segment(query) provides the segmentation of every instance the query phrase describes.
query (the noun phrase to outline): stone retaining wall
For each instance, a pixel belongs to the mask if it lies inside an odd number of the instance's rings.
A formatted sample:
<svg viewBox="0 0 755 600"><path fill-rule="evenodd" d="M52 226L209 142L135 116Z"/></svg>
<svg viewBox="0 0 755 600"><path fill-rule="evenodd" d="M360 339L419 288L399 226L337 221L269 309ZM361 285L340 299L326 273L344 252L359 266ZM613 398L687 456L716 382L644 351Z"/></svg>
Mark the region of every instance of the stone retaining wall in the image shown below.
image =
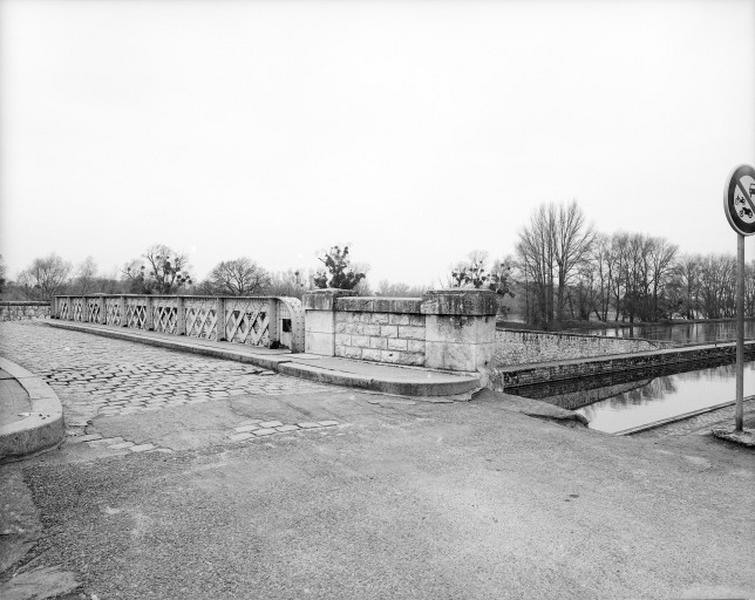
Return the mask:
<svg viewBox="0 0 755 600"><path fill-rule="evenodd" d="M526 364L583 358L651 351L667 346L667 344L642 339L620 338L582 334L560 333L525 330L498 329L496 333L496 348L495 359L496 365L503 366Z"/></svg>
<svg viewBox="0 0 755 600"><path fill-rule="evenodd" d="M589 377L615 372L634 371L652 372L662 367L689 364L722 364L734 362L736 357L736 343L723 343L697 346L691 346L601 358L588 358L581 360L567 360L558 362L513 366L496 367L491 371L489 384L491 388L501 391L521 386L526 386L547 382ZM745 359L755 358L755 342L746 342L744 349Z"/></svg>
<svg viewBox="0 0 755 600"><path fill-rule="evenodd" d="M0 321L5 321L20 320L50 318L51 313L50 303L45 302L23 301L2 301L0 304Z"/></svg>

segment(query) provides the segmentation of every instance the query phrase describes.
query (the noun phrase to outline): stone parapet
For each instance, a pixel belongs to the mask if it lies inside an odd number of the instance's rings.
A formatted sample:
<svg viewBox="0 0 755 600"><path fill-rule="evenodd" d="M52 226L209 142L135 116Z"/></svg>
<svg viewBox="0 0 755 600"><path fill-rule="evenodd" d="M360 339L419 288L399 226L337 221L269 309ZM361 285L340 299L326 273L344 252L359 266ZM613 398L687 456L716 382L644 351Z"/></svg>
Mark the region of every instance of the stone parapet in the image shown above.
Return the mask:
<svg viewBox="0 0 755 600"><path fill-rule="evenodd" d="M0 304L0 321L23 320L48 318L51 314L51 306L49 302L27 301L2 301Z"/></svg>
<svg viewBox="0 0 755 600"><path fill-rule="evenodd" d="M336 329L335 324L335 315L336 299L342 296L352 296L357 294L353 291L328 288L306 292L301 301L305 312L305 352L313 354L328 356L335 356L336 343L335 338Z"/></svg>
<svg viewBox="0 0 755 600"><path fill-rule="evenodd" d="M420 298L359 297L342 290L318 290L305 295L303 303L306 312L305 325L306 351L311 353L395 364L418 366L458 371L475 371L488 369L495 347L495 331L496 297L493 292L478 290L442 290L429 292Z"/></svg>
<svg viewBox="0 0 755 600"><path fill-rule="evenodd" d="M495 365L503 366L603 356L608 355L651 351L657 349L670 346L669 343L642 339L600 336L596 335L509 329L499 329L496 333L496 348Z"/></svg>

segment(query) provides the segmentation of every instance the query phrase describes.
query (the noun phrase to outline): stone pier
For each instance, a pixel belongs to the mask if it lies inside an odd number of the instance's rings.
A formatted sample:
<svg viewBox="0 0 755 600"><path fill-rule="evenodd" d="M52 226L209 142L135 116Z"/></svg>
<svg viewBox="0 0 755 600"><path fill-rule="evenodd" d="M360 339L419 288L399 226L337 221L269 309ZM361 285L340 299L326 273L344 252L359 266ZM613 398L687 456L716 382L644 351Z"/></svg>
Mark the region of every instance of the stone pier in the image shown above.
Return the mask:
<svg viewBox="0 0 755 600"><path fill-rule="evenodd" d="M418 298L360 297L350 290L323 289L309 292L302 298L305 315L305 351L312 354L350 358L384 363L469 372L487 370L494 355L495 348L496 294L486 290L457 289L431 291Z"/></svg>

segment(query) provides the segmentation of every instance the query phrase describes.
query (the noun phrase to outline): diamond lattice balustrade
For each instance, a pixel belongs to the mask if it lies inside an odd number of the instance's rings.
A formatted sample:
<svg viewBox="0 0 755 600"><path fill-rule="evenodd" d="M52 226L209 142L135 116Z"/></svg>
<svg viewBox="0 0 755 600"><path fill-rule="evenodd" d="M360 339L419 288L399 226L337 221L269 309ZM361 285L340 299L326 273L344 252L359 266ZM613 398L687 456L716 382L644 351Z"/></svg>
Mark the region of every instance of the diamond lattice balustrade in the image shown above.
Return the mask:
<svg viewBox="0 0 755 600"><path fill-rule="evenodd" d="M241 299L235 300L226 300L225 307L225 326L226 340L234 342L257 346L269 346L270 342L269 335L269 319L268 310L269 302L265 300Z"/></svg>
<svg viewBox="0 0 755 600"><path fill-rule="evenodd" d="M105 299L105 314L106 320L104 324L116 326L121 326L120 303L120 299Z"/></svg>
<svg viewBox="0 0 755 600"><path fill-rule="evenodd" d="M81 298L74 298L72 301L72 305L71 309L73 321L83 321L85 313L84 306L84 300Z"/></svg>
<svg viewBox="0 0 755 600"><path fill-rule="evenodd" d="M99 323L99 317L101 308L100 305L99 300L88 299L86 302L86 321L94 323Z"/></svg>
<svg viewBox="0 0 755 600"><path fill-rule="evenodd" d="M217 320L216 309L217 304L215 299L203 298L186 298L185 303L186 335L189 336L203 338L210 338L214 337Z"/></svg>
<svg viewBox="0 0 755 600"><path fill-rule="evenodd" d="M126 312L125 319L128 327L132 328L143 329L145 328L147 313L147 307L145 302L138 298L128 298L126 302Z"/></svg>
<svg viewBox="0 0 755 600"><path fill-rule="evenodd" d="M170 299L162 298L155 298L153 306L153 326L155 331L173 334L177 334L178 314L178 301L174 298Z"/></svg>
<svg viewBox="0 0 755 600"><path fill-rule="evenodd" d="M304 312L298 299L285 297L238 297L109 295L100 294L88 297L56 296L57 317L64 320L86 322L139 329L150 329L163 333L221 340L248 345L269 347L276 343L300 353L304 348ZM223 307L223 315L218 314L219 307Z"/></svg>
<svg viewBox="0 0 755 600"><path fill-rule="evenodd" d="M58 299L58 305L59 313L58 317L62 320L72 320L72 314L70 308L70 299L63 297Z"/></svg>

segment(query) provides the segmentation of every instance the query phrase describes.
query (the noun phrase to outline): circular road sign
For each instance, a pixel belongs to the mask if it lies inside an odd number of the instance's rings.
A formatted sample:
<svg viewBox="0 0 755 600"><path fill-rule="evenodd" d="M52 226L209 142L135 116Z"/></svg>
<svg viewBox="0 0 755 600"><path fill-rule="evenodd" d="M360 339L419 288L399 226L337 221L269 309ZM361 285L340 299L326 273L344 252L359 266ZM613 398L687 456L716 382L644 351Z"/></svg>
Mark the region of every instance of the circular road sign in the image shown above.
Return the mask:
<svg viewBox="0 0 755 600"><path fill-rule="evenodd" d="M727 180L724 192L724 209L728 222L735 231L741 235L748 236L755 233L755 168L748 165L741 165L734 169Z"/></svg>

